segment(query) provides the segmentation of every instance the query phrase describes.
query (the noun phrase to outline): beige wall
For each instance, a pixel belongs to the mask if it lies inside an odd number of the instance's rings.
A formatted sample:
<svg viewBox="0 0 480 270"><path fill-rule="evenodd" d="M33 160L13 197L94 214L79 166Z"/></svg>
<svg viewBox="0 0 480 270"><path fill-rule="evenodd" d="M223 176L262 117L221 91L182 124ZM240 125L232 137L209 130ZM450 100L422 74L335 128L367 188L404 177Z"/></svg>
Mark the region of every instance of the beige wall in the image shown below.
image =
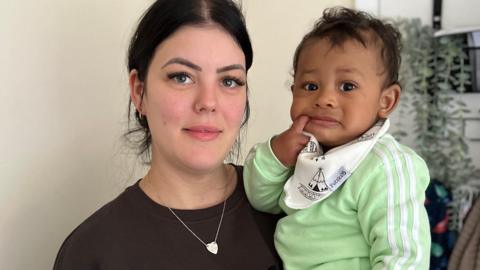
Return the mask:
<svg viewBox="0 0 480 270"><path fill-rule="evenodd" d="M2 103L0 109L0 270L46 270L51 268L60 244L70 231L95 210L112 198L140 174L142 169L134 164L134 158L125 154L126 149L119 137L124 130L127 97L128 93L125 67L125 54L128 38L138 17L151 0L67 0L0 0L0 96ZM252 119L249 129L247 147L287 127L290 122L288 114L290 99L289 89L292 54L297 43L325 7L338 3L351 6L353 0L322 1L314 0L243 0L244 7L255 51L254 65L249 78L252 106Z"/></svg>
<svg viewBox="0 0 480 270"><path fill-rule="evenodd" d="M61 242L74 227L94 210L118 193L134 173L133 168L126 161L119 138L122 131L126 106L127 85L125 64L125 51L128 37L136 20L148 1L114 0L84 0L80 1L48 0L1 0L0 5L0 96L1 100L0 117L0 270L44 270L51 269L54 257Z"/></svg>

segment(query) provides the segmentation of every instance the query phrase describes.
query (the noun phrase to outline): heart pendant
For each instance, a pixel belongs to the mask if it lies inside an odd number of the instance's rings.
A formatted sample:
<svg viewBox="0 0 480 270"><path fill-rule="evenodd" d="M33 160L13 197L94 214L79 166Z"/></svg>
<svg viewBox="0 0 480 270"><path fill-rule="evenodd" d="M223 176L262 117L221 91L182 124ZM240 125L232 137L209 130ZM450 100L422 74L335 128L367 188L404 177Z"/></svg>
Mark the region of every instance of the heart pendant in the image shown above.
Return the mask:
<svg viewBox="0 0 480 270"><path fill-rule="evenodd" d="M207 250L212 253L215 254L217 254L218 250L218 246L216 242L210 242L212 243L208 243L206 246Z"/></svg>

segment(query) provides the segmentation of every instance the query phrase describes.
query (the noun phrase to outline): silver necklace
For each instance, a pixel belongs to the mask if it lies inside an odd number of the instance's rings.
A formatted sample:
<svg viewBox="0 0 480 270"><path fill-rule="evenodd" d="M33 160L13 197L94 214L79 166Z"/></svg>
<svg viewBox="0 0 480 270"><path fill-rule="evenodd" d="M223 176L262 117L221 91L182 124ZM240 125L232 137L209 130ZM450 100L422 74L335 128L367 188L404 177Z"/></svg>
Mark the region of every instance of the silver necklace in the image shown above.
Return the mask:
<svg viewBox="0 0 480 270"><path fill-rule="evenodd" d="M227 199L225 199L223 205L222 213L221 216L217 229L214 241L210 242L211 243L206 243L193 232L182 220L170 207L167 207L170 211L192 235L196 237L206 248L207 250L213 254L217 254L218 250L217 237L218 239L219 230L220 230L224 215L226 203Z"/></svg>

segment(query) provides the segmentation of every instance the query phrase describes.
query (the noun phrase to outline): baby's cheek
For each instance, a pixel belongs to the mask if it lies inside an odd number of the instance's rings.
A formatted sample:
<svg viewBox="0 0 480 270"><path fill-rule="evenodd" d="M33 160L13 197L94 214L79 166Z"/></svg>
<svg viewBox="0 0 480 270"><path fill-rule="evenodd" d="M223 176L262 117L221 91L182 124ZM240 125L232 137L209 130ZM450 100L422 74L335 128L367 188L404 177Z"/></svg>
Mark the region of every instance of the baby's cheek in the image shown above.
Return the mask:
<svg viewBox="0 0 480 270"><path fill-rule="evenodd" d="M295 120L297 116L298 118L298 112L296 108L295 108L293 104L292 105L290 109L290 116L292 121L294 121L294 118Z"/></svg>

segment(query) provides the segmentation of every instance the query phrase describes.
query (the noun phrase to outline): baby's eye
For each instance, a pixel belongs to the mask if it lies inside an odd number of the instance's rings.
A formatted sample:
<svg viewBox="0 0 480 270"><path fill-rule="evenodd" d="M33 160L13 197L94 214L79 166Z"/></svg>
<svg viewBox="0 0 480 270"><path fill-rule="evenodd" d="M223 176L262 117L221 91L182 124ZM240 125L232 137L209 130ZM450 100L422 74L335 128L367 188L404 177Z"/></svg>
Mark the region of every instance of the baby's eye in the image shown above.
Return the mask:
<svg viewBox="0 0 480 270"><path fill-rule="evenodd" d="M347 82L340 84L340 89L341 91L345 91L346 92L351 91L357 88L355 84Z"/></svg>
<svg viewBox="0 0 480 270"><path fill-rule="evenodd" d="M222 83L223 86L229 88L234 88L236 87L245 85L245 84L242 80L235 78L224 78L221 83Z"/></svg>
<svg viewBox="0 0 480 270"><path fill-rule="evenodd" d="M191 84L193 81L188 74L184 73L173 73L168 75L168 78L173 80L177 83L182 84Z"/></svg>
<svg viewBox="0 0 480 270"><path fill-rule="evenodd" d="M312 83L308 83L304 85L303 88L304 90L309 91L314 91L318 90L318 85Z"/></svg>

